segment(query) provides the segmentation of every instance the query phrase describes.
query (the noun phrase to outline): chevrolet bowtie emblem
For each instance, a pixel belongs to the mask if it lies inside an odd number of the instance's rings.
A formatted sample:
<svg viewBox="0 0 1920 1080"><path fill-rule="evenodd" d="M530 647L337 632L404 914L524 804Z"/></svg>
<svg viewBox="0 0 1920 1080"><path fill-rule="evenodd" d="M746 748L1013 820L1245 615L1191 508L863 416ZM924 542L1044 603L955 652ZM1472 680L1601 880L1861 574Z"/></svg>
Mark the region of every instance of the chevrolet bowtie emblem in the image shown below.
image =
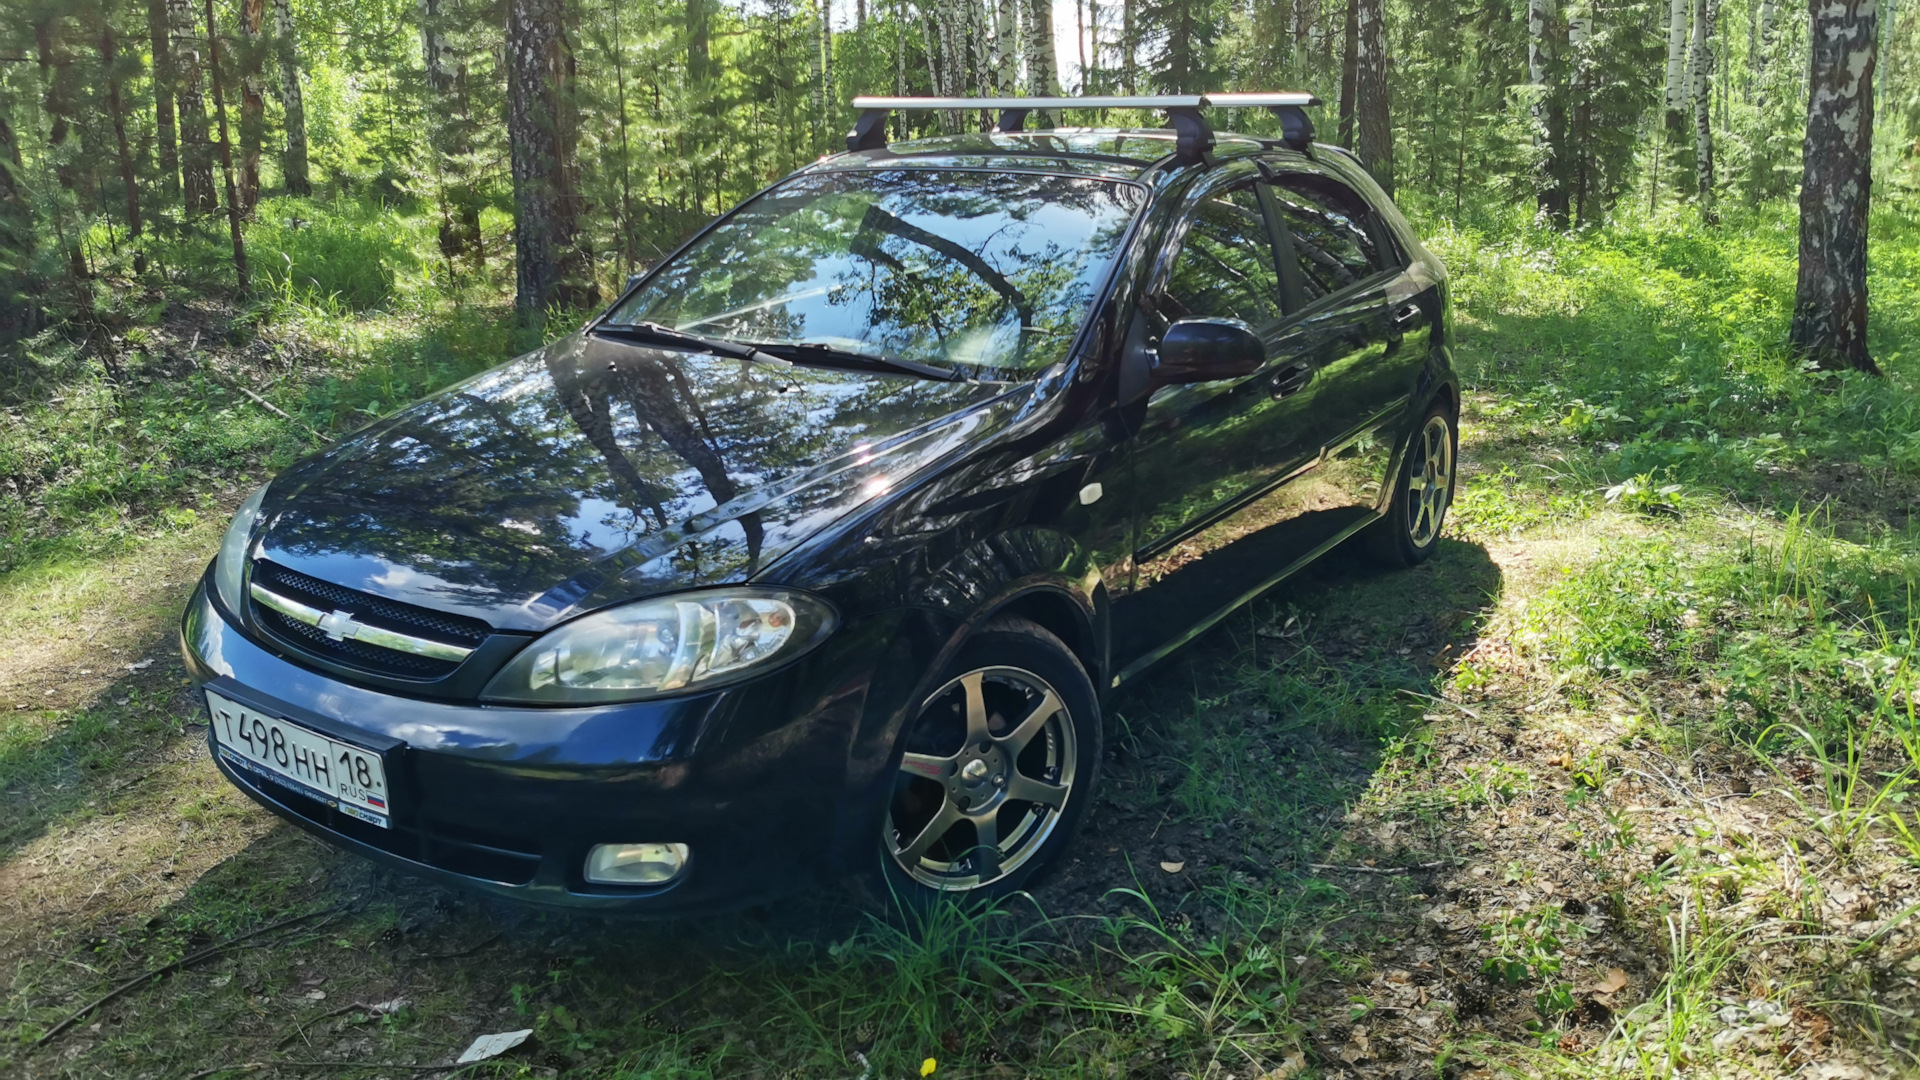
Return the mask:
<svg viewBox="0 0 1920 1080"><path fill-rule="evenodd" d="M365 625L357 621L350 612L336 610L321 617L316 625L331 639L336 641L353 639Z"/></svg>

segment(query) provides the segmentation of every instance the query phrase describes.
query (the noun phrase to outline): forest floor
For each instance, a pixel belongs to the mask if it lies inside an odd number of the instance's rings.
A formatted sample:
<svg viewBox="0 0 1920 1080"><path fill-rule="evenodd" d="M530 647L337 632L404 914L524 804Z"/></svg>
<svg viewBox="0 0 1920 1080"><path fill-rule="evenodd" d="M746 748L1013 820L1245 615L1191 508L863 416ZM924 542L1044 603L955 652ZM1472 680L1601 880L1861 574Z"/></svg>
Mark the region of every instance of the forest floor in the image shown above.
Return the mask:
<svg viewBox="0 0 1920 1080"><path fill-rule="evenodd" d="M245 487L321 436L460 373L448 356L501 354L495 325L476 313L353 314L289 305L249 317L166 298L132 328L116 376L81 377L86 351L40 342L37 362L60 378L14 400L0 434L11 548L0 566L0 1071L25 1077L914 1077L930 1057L945 1076L1446 1077L1495 1075L1798 1076L1826 1080L1920 1072L1920 833L1909 797L1920 774L1920 607L1920 224L1891 210L1875 220L1876 350L1889 378L1818 380L1777 354L1792 286L1790 221L1760 214L1707 236L1673 223L1595 231L1579 238L1435 226L1432 243L1454 269L1465 402L1460 500L1437 558L1412 572L1382 574L1339 552L1231 619L1110 702L1105 787L1068 863L1030 895L988 912L943 911L907 925L872 918L829 895L662 925L528 913L378 869L280 823L218 777L177 654L173 621ZM497 1060L451 1066L476 1035L526 1029L533 1038ZM60 456L37 473L19 466L29 442ZM285 420L232 390L244 384L290 415Z"/></svg>

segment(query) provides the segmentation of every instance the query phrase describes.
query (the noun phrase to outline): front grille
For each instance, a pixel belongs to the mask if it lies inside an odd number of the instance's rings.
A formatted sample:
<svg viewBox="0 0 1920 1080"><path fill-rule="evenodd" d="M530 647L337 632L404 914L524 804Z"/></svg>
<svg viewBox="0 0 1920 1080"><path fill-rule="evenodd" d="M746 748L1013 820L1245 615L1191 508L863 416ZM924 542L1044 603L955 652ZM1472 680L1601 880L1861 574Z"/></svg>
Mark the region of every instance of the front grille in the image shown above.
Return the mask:
<svg viewBox="0 0 1920 1080"><path fill-rule="evenodd" d="M323 611L345 610L363 623L471 649L479 646L491 632L491 626L477 619L434 611L331 584L261 559L254 564L253 581L270 591ZM253 601L251 607L255 622L290 647L328 661L372 673L405 679L434 680L451 673L460 662L416 655L354 640L335 640L319 629Z"/></svg>
<svg viewBox="0 0 1920 1080"><path fill-rule="evenodd" d="M472 878L512 885L525 885L533 880L543 852L537 840L426 819L408 822L395 819L392 828L383 828L342 813L320 801L287 788L257 784L249 773L235 770L247 784L290 811L329 830L403 859Z"/></svg>

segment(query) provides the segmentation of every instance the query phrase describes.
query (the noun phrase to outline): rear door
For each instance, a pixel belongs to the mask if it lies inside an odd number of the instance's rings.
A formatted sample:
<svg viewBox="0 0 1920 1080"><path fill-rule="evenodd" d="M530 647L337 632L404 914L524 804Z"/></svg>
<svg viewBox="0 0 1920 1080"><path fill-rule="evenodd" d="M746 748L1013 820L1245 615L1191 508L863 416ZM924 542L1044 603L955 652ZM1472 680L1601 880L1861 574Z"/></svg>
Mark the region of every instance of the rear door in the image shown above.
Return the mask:
<svg viewBox="0 0 1920 1080"><path fill-rule="evenodd" d="M1426 356L1427 316L1403 287L1405 260L1384 224L1354 190L1330 174L1301 164L1290 164L1276 171L1270 189L1276 218L1284 232L1282 243L1292 258L1304 304L1298 321L1315 368L1315 404L1308 439L1316 445L1317 467L1299 480L1313 489L1311 497L1327 513L1320 516L1330 540L1362 523L1382 502L1410 400Z"/></svg>

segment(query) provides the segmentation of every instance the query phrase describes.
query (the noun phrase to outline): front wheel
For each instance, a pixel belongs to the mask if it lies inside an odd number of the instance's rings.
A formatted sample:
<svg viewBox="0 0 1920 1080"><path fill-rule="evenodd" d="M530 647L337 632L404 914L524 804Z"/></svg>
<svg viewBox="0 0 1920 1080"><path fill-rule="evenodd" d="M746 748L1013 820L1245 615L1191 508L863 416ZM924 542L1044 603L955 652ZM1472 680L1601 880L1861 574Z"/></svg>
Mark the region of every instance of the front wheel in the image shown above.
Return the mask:
<svg viewBox="0 0 1920 1080"><path fill-rule="evenodd" d="M1065 848L1091 800L1102 754L1101 720L1093 686L1080 662L1060 639L1034 622L1010 618L987 625L968 642L931 694L921 701L905 729L902 754L882 822L878 863L888 891L914 907L942 897L969 900L997 899L1024 887Z"/></svg>
<svg viewBox="0 0 1920 1080"><path fill-rule="evenodd" d="M1369 549L1378 560L1393 567L1411 567L1427 560L1436 548L1455 488L1458 435L1454 413L1443 399L1433 403L1408 445L1385 518L1369 531Z"/></svg>

